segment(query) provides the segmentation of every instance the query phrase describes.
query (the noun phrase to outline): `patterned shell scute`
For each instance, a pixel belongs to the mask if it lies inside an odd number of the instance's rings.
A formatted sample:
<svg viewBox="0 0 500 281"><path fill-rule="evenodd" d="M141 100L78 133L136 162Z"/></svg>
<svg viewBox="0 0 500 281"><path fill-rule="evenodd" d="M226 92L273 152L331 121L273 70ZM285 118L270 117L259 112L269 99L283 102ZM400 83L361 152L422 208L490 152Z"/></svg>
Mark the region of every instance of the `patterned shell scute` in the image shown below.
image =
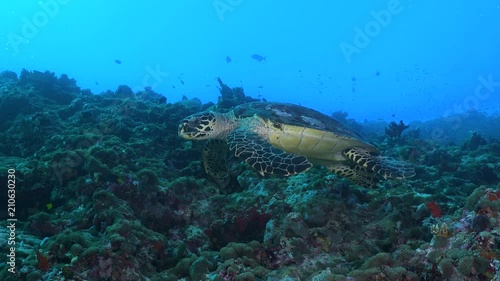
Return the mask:
<svg viewBox="0 0 500 281"><path fill-rule="evenodd" d="M264 119L268 119L276 123L280 123L317 129L331 132L348 137L360 140L362 140L361 135L334 119L324 114L312 109L293 104L272 102L252 102L236 106L233 110L236 117L241 118L251 117L257 115Z"/></svg>

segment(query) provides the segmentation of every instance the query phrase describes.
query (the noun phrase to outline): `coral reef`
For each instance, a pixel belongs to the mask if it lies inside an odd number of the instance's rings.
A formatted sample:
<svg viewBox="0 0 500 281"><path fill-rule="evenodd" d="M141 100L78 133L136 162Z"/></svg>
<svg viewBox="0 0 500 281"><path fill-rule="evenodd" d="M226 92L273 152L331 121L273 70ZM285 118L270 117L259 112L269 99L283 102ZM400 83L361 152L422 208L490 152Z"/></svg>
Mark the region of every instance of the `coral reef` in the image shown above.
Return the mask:
<svg viewBox="0 0 500 281"><path fill-rule="evenodd" d="M483 145L487 144L487 142L478 132L474 131L472 132L470 132L469 138L462 144L462 148L468 150L474 150L478 149L481 145Z"/></svg>
<svg viewBox="0 0 500 281"><path fill-rule="evenodd" d="M404 124L402 120L401 119L399 123L393 122L392 121L386 129L385 127L385 133L391 138L400 138L403 131L409 128L409 126L405 124Z"/></svg>
<svg viewBox="0 0 500 281"><path fill-rule="evenodd" d="M248 102L259 101L259 99L255 99L245 95L243 88L237 87L232 88L222 82L221 78L218 78L217 80L220 86L220 94L217 105L217 108L222 111L226 111L230 109L235 106Z"/></svg>
<svg viewBox="0 0 500 281"><path fill-rule="evenodd" d="M16 274L9 273L7 265L0 269L0 280L350 280L500 280L500 143L478 131L448 144L432 142L425 138L426 129L400 134L408 127L403 122L391 124L384 133L384 123L373 130L367 123L357 124L389 156L414 162L418 176L406 181L388 180L379 189L369 190L341 179L322 168L315 167L305 173L289 177L260 177L242 161L229 161L235 184L223 190L206 175L201 162L203 143L180 140L177 135L178 122L187 115L215 106L194 98L173 102L148 88L136 94L126 85L98 95L80 89L74 80L62 74L58 79L53 72L24 71L19 75L8 71L0 73L0 166L16 169L16 196ZM243 88L230 88L219 79L221 96L216 108L226 110L235 105L255 100L244 95ZM335 113L343 122L353 122L343 113ZM0 228L1 237L9 236L8 229ZM8 252L7 243L0 245L2 253ZM5 179L7 170L3 169L0 174Z"/></svg>

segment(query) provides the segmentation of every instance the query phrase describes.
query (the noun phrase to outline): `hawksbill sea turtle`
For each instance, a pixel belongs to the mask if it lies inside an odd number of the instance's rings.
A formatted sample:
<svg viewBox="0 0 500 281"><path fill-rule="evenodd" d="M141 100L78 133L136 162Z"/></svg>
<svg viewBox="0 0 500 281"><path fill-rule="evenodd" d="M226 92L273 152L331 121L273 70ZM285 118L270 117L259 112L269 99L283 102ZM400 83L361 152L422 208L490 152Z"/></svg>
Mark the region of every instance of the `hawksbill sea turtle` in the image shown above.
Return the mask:
<svg viewBox="0 0 500 281"><path fill-rule="evenodd" d="M229 181L229 171L226 163L228 151L243 159L262 176L273 175L287 176L305 172L315 165L323 165L333 173L351 180L355 183L368 187L375 187L380 179L405 179L415 175L413 165L381 155L377 148L363 140L359 134L334 119L315 110L292 104L271 102L252 102L237 106L227 113L208 111L191 115L181 121L178 132L179 136L188 140L208 140L203 150L203 160L205 171L220 184Z"/></svg>

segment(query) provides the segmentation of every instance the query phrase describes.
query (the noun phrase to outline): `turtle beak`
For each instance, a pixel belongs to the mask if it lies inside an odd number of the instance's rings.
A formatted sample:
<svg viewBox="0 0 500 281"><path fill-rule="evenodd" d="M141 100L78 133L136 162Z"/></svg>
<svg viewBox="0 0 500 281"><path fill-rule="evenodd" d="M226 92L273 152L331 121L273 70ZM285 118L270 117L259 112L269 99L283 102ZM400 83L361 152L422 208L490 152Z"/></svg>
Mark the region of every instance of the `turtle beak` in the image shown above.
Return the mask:
<svg viewBox="0 0 500 281"><path fill-rule="evenodd" d="M203 121L202 121L198 118L194 116L191 116L181 121L178 131L178 135L183 138L189 140L199 140L204 139L204 138L207 134L207 133L203 131L206 130L206 126L205 126Z"/></svg>
<svg viewBox="0 0 500 281"><path fill-rule="evenodd" d="M195 139L197 131L191 124L188 119L183 119L179 125L178 130L178 135L183 138L189 140Z"/></svg>

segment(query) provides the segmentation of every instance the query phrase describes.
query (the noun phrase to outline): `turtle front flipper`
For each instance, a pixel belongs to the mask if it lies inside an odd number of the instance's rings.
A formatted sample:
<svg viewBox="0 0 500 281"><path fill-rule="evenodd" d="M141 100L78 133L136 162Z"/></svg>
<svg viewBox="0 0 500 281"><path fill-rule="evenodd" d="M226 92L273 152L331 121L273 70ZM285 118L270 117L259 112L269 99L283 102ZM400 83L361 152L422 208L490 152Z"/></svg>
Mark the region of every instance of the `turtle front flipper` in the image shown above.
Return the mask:
<svg viewBox="0 0 500 281"><path fill-rule="evenodd" d="M404 162L393 159L392 158L380 155L378 153L370 152L362 148L350 148L343 151L343 155L348 159L355 163L355 164L365 168L367 172L372 172L376 173L385 179L391 178L400 179L409 178L415 176L415 171L412 165Z"/></svg>
<svg viewBox="0 0 500 281"><path fill-rule="evenodd" d="M294 175L308 170L313 166L306 157L294 154L288 153L280 149L273 146L255 132L243 129L239 129L234 131L228 135L227 140L230 150L234 152L235 156L244 158L248 164L263 176L267 174L274 174L284 176Z"/></svg>
<svg viewBox="0 0 500 281"><path fill-rule="evenodd" d="M207 141L203 149L203 163L206 173L212 177L216 181L219 186L224 187L228 185L230 181L229 171L227 165L227 156L228 146L226 142L222 140L212 139Z"/></svg>
<svg viewBox="0 0 500 281"><path fill-rule="evenodd" d="M368 171L363 167L358 165L348 165L341 163L331 165L327 165L326 168L330 171L338 175L349 179L356 184L361 185L368 188L375 188L380 179L379 179L378 175Z"/></svg>

